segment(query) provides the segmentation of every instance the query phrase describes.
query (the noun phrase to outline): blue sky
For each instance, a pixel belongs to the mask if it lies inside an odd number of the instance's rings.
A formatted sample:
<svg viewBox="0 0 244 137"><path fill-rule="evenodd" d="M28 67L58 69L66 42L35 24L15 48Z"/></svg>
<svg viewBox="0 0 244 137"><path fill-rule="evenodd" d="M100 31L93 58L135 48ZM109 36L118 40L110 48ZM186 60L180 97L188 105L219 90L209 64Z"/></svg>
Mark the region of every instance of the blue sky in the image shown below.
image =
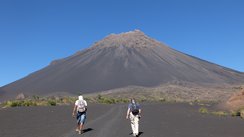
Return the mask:
<svg viewBox="0 0 244 137"><path fill-rule="evenodd" d="M69 56L79 50L87 48L110 33L118 33L125 32L136 29L139 29L148 35L166 44L175 49L186 53L239 71L244 72L244 15L244 0L123 0L119 1L111 0L39 0L0 0L0 61L1 65L0 70L0 86L10 83L46 66L53 60Z"/></svg>

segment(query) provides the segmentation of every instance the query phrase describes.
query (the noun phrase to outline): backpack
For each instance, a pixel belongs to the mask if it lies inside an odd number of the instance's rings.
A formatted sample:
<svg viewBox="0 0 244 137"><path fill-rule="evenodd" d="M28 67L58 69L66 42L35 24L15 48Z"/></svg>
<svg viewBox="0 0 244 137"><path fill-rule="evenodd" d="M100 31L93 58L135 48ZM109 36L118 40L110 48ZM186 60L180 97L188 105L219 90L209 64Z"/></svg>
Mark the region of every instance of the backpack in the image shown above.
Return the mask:
<svg viewBox="0 0 244 137"><path fill-rule="evenodd" d="M79 112L85 112L86 110L84 101L79 100L77 110Z"/></svg>
<svg viewBox="0 0 244 137"><path fill-rule="evenodd" d="M139 113L139 106L136 104L132 104L131 109L132 114L134 115L138 115Z"/></svg>

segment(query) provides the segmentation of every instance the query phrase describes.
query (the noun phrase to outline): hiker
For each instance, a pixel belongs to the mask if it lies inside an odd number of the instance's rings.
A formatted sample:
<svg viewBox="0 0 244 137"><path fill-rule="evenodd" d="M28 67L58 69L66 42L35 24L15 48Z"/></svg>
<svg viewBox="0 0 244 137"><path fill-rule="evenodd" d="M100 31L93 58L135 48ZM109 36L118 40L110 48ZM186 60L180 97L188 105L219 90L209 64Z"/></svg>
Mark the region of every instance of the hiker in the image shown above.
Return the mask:
<svg viewBox="0 0 244 137"><path fill-rule="evenodd" d="M83 133L83 129L86 118L87 104L87 103L83 98L83 96L79 96L75 103L72 115L74 117L76 116L77 121L77 125L76 130L79 134L82 134Z"/></svg>
<svg viewBox="0 0 244 137"><path fill-rule="evenodd" d="M132 132L133 132L133 136L134 136L138 137L139 135L139 120L141 116L140 113L141 115L141 110L140 106L136 101L135 99L131 99L131 101L129 105L128 104L127 116L126 114L126 119L129 119L130 117Z"/></svg>

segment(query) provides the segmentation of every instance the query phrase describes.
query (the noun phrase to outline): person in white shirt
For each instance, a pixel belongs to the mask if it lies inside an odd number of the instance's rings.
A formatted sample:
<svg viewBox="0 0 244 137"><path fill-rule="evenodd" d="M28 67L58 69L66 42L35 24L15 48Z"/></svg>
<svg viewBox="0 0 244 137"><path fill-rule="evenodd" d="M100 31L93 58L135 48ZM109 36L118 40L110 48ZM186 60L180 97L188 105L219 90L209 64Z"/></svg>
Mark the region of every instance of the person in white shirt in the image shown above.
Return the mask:
<svg viewBox="0 0 244 137"><path fill-rule="evenodd" d="M78 98L78 100L76 100L73 111L72 116L75 117L76 115L77 122L77 126L76 131L80 134L84 133L83 132L84 124L86 119L87 103L83 98L84 97L80 95Z"/></svg>

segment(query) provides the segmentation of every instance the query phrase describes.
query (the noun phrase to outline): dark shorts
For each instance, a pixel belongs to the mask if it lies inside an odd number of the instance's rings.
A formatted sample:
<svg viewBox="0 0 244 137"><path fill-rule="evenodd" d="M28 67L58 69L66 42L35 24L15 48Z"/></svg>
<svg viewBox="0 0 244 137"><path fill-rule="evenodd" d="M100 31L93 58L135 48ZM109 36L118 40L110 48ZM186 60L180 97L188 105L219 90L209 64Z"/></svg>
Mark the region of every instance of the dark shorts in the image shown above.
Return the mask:
<svg viewBox="0 0 244 137"><path fill-rule="evenodd" d="M80 124L84 124L86 119L86 113L84 112L77 112L77 117L76 115L77 121L77 123Z"/></svg>

